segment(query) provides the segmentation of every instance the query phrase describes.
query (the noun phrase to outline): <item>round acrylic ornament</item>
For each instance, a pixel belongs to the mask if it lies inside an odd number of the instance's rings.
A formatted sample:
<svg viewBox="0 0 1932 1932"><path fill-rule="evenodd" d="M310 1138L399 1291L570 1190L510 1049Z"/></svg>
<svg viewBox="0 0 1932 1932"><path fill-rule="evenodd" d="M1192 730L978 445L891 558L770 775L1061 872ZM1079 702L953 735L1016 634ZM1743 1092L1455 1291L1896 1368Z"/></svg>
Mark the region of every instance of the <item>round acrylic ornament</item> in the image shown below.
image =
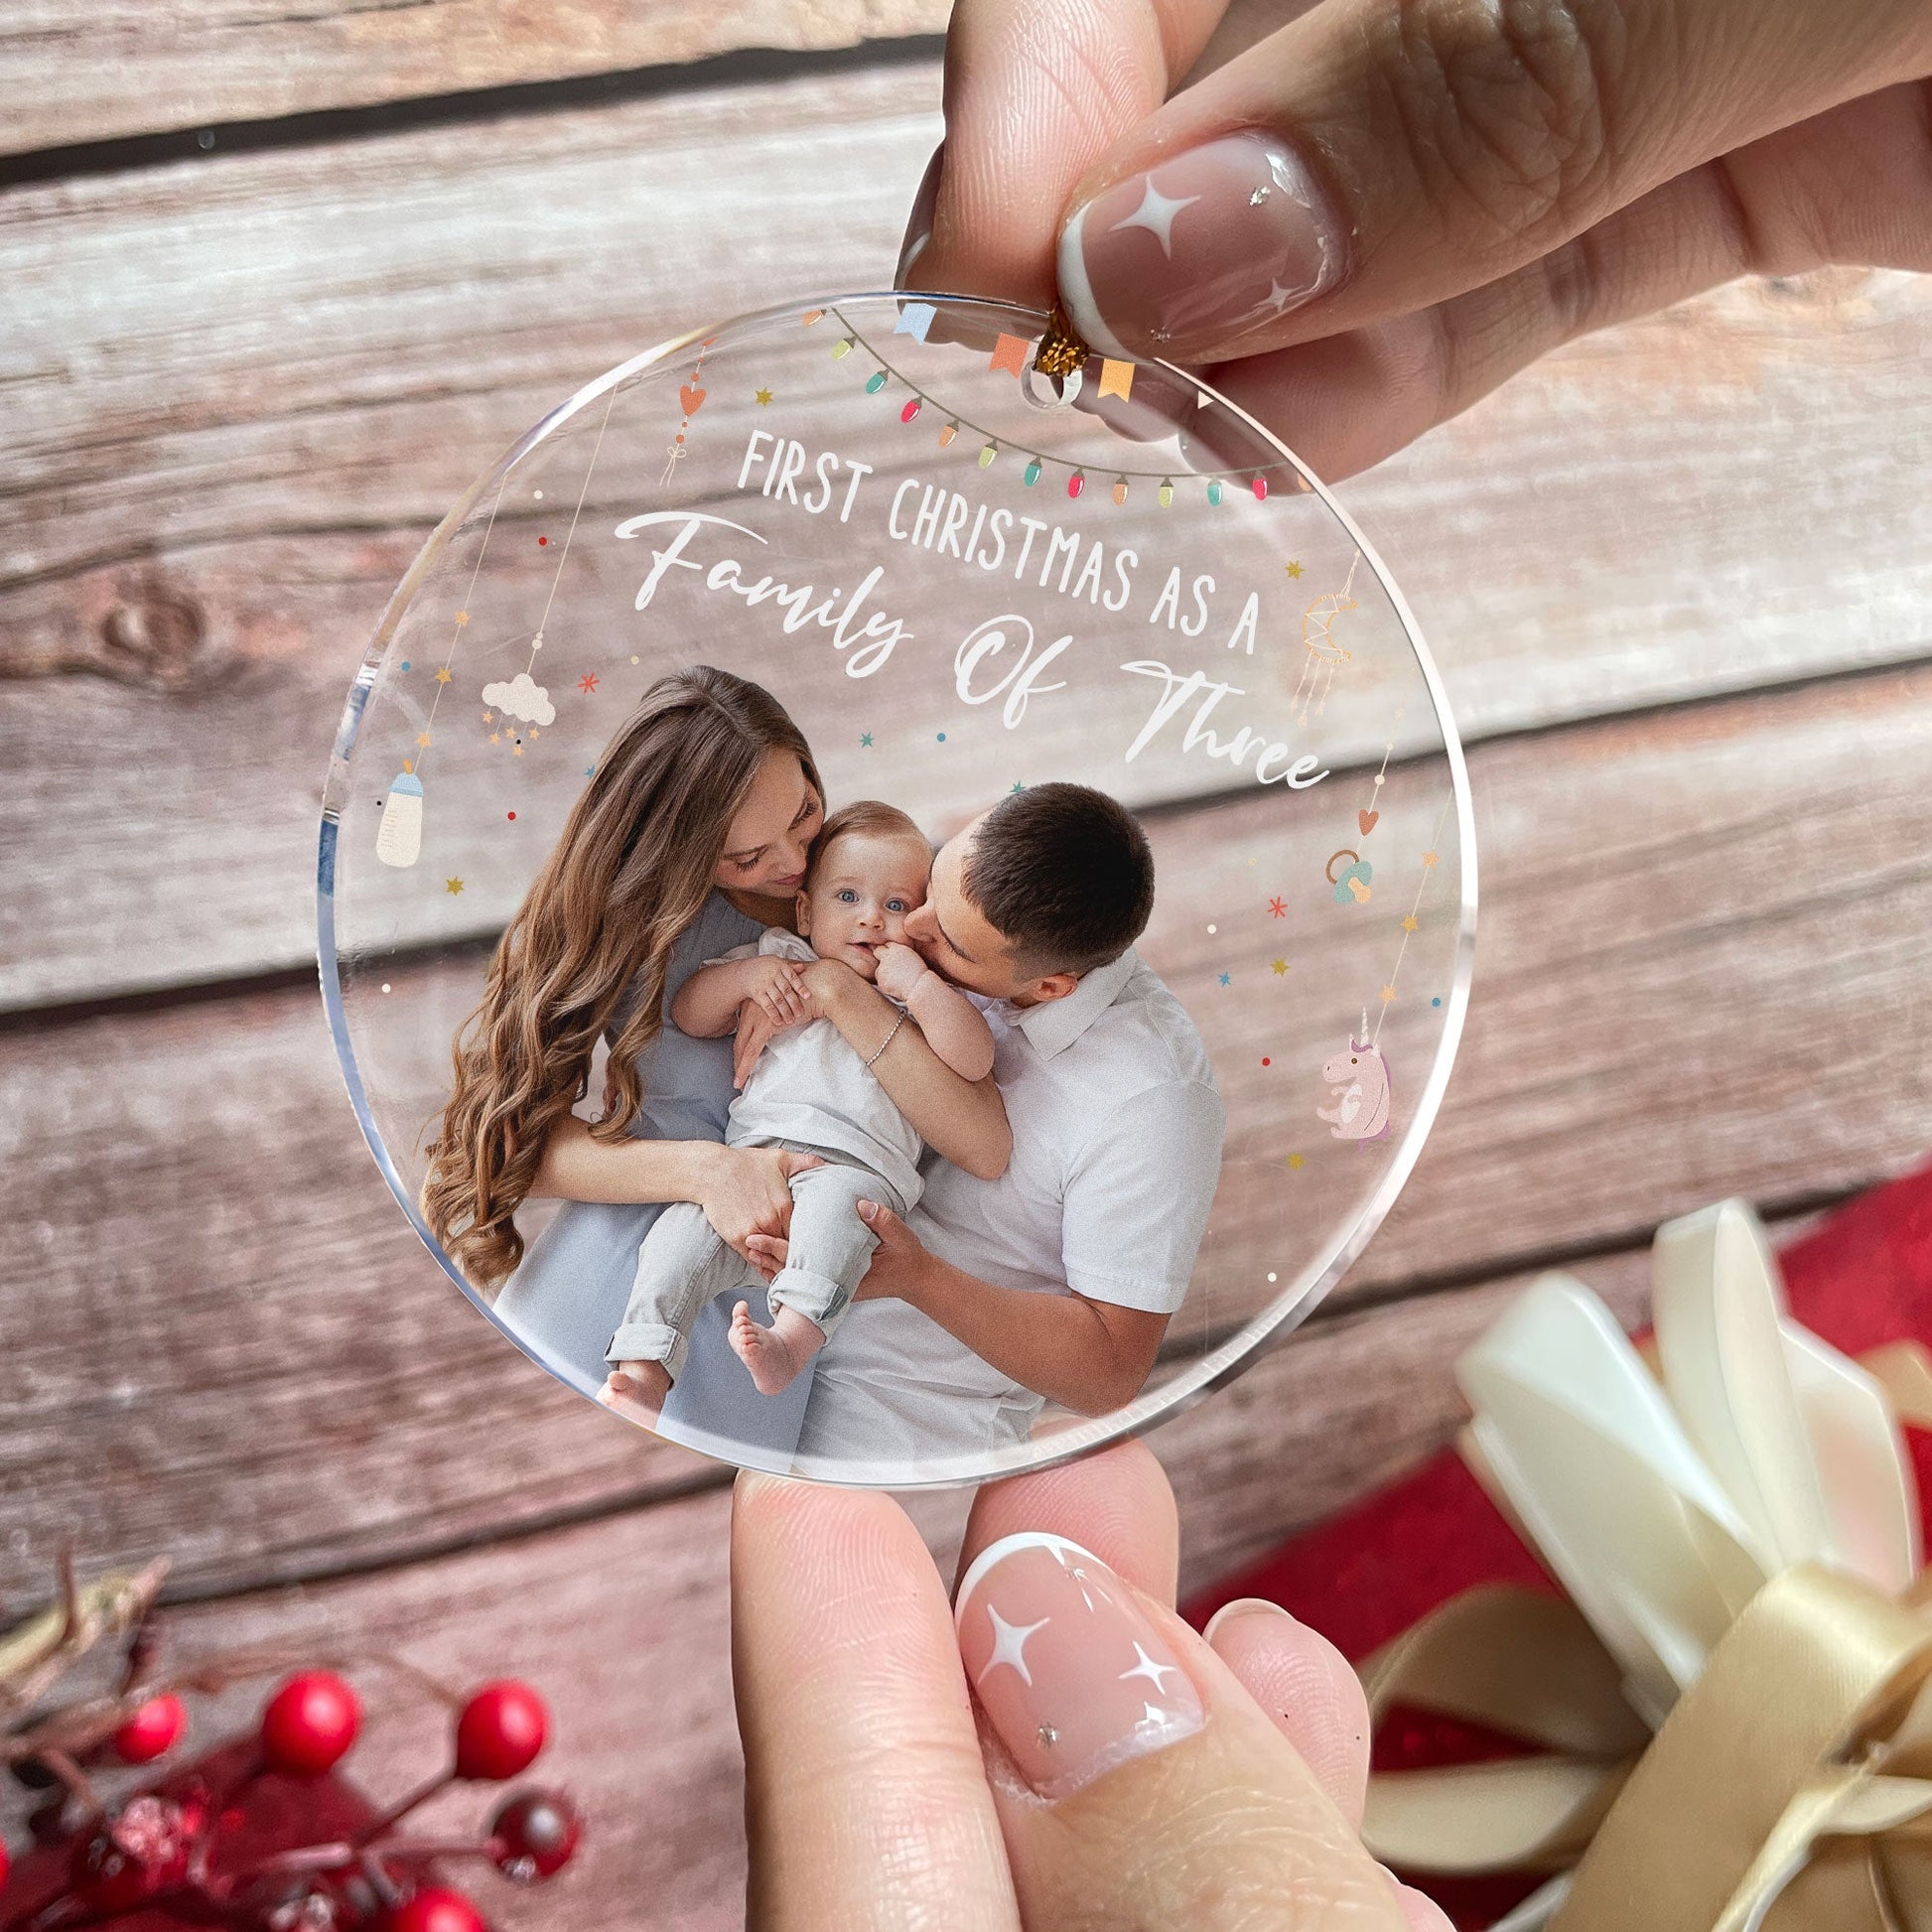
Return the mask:
<svg viewBox="0 0 1932 1932"><path fill-rule="evenodd" d="M1080 1281L1093 1298L1169 1318L1146 1382L1094 1415L1025 1383L1027 1305L1010 1302L1007 1367L993 1367L900 1301L856 1302L816 1360L782 1396L759 1395L727 1340L735 1302L766 1315L761 1288L729 1293L699 1315L659 1433L740 1464L894 1487L984 1478L1065 1456L1172 1413L1238 1371L1268 1337L1305 1316L1362 1249L1410 1172L1444 1091L1467 997L1476 893L1466 775L1439 678L1399 594L1345 511L1279 441L1179 369L1054 353L1046 317L979 299L871 293L755 314L648 350L589 385L534 427L450 512L395 593L348 699L326 788L318 880L324 992L353 1106L394 1194L454 1281L529 1355L590 1396L602 1388L651 1209L528 1200L515 1219L530 1248L508 1285L480 1292L435 1239L419 1205L460 1031L482 1002L491 955L633 706L660 677L704 663L762 685L807 738L832 810L862 798L899 806L937 846L1023 789L1060 780L1104 790L1138 815L1156 860L1155 909L1135 951L1185 1014L1127 1028L1130 1073L1073 1038L1035 1018L1002 1053L1071 1054L1049 1105L1015 1087L1015 1157L999 1182L925 1181L949 1228L909 1216L935 1254L1005 1289ZM1155 1143L1198 1037L1226 1116L1218 1171L1196 1132L1170 1164L1118 1144L1124 1077ZM678 1052L683 1093L683 1134L718 1133L732 1098L727 1046ZM601 1062L577 1111L597 1113Z"/></svg>

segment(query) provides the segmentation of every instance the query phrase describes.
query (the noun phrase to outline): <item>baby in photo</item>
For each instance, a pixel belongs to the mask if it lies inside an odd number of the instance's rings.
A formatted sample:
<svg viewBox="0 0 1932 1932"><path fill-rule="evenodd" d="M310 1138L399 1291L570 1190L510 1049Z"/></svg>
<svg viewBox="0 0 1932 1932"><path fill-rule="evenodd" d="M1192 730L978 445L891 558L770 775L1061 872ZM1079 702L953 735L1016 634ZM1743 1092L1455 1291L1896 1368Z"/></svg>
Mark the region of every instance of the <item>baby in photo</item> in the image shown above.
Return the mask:
<svg viewBox="0 0 1932 1932"><path fill-rule="evenodd" d="M725 1138L730 1147L780 1148L818 1156L825 1165L794 1174L787 1263L766 1291L774 1318L762 1327L741 1301L731 1326L731 1342L760 1392L773 1395L790 1383L836 1328L868 1267L878 1241L858 1213L857 1202L871 1199L904 1215L919 1198L921 1141L870 1069L901 1027L916 1026L939 1057L965 1079L979 1081L993 1068L994 1040L986 1021L966 996L934 973L905 941L904 918L925 900L932 856L928 842L910 817L888 804L863 800L829 817L814 844L797 905L798 933L769 926L759 941L693 972L672 1004L671 1020L686 1035L713 1037L733 1034L746 1003L758 1003L778 1023L731 1109ZM615 1371L604 1400L655 1414L684 1365L692 1325L709 1299L759 1283L759 1275L716 1233L699 1205L680 1201L665 1208L641 1243L631 1301L606 1354ZM868 1060L847 1042L829 1019L789 1024L802 985L800 968L816 959L838 959L873 983L900 1012Z"/></svg>

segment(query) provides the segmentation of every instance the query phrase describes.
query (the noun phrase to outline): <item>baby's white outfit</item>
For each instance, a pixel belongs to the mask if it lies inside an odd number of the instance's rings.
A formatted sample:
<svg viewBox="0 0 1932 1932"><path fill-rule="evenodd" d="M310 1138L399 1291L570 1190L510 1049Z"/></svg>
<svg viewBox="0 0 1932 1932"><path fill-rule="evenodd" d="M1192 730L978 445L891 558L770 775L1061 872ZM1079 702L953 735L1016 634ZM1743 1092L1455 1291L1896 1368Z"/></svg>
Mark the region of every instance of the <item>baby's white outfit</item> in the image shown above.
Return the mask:
<svg viewBox="0 0 1932 1932"><path fill-rule="evenodd" d="M860 1199L876 1200L904 1215L919 1199L922 1184L917 1166L924 1145L860 1056L828 1019L778 1033L768 1041L729 1113L725 1144L737 1148L781 1148L820 1156L827 1165L795 1174L788 1183L793 1197L787 1264L766 1290L771 1305L794 1308L830 1335L846 1311L878 1243L856 1210ZM684 1367L691 1327L706 1301L758 1284L760 1276L718 1235L697 1203L677 1202L665 1207L641 1242L631 1300L607 1351L608 1361L659 1360L675 1382ZM771 955L806 964L818 957L806 941L781 927L766 928L757 946L736 947L725 960Z"/></svg>

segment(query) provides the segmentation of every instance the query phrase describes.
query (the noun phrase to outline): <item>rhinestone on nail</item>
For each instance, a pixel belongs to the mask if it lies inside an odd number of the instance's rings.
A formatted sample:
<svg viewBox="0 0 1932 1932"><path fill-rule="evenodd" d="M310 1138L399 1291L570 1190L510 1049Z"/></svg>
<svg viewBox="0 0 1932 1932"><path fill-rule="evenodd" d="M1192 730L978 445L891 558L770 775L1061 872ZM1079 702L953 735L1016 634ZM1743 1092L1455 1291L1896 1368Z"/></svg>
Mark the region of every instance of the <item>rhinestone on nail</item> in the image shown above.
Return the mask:
<svg viewBox="0 0 1932 1932"><path fill-rule="evenodd" d="M1263 184L1258 186L1251 192L1250 201L1250 207L1261 205L1268 197L1271 191L1271 184Z"/></svg>
<svg viewBox="0 0 1932 1932"><path fill-rule="evenodd" d="M1040 1744L1046 1747L1050 1747L1056 1743L1058 1738L1058 1733L1055 1727L1049 1724L1042 1724L1037 1730L1037 1737Z"/></svg>

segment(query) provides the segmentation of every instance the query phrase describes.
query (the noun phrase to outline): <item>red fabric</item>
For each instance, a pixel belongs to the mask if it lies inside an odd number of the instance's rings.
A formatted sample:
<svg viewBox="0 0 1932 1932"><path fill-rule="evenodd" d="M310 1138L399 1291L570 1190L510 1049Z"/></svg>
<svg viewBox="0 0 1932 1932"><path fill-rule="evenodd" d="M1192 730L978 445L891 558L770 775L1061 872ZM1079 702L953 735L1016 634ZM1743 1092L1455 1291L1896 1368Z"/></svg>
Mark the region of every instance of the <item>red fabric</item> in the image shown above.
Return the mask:
<svg viewBox="0 0 1932 1932"><path fill-rule="evenodd" d="M1489 1502L1451 1449L1405 1477L1197 1595L1182 1608L1197 1627L1229 1599L1256 1595L1280 1603L1358 1662L1449 1597L1481 1582L1508 1582L1554 1591L1555 1585ZM1927 1168L1846 1204L1780 1256L1794 1317L1838 1347L1856 1356L1889 1341L1916 1339L1932 1344L1932 1168ZM1418 1714L1394 1712L1378 1732L1374 1757L1377 1769L1417 1768L1495 1755L1507 1740ZM1465 1932L1479 1932L1534 1886L1518 1880L1450 1882L1424 1881ZM1932 1498L1932 1434L1911 1430L1907 1437L1918 1478L1922 1513Z"/></svg>

